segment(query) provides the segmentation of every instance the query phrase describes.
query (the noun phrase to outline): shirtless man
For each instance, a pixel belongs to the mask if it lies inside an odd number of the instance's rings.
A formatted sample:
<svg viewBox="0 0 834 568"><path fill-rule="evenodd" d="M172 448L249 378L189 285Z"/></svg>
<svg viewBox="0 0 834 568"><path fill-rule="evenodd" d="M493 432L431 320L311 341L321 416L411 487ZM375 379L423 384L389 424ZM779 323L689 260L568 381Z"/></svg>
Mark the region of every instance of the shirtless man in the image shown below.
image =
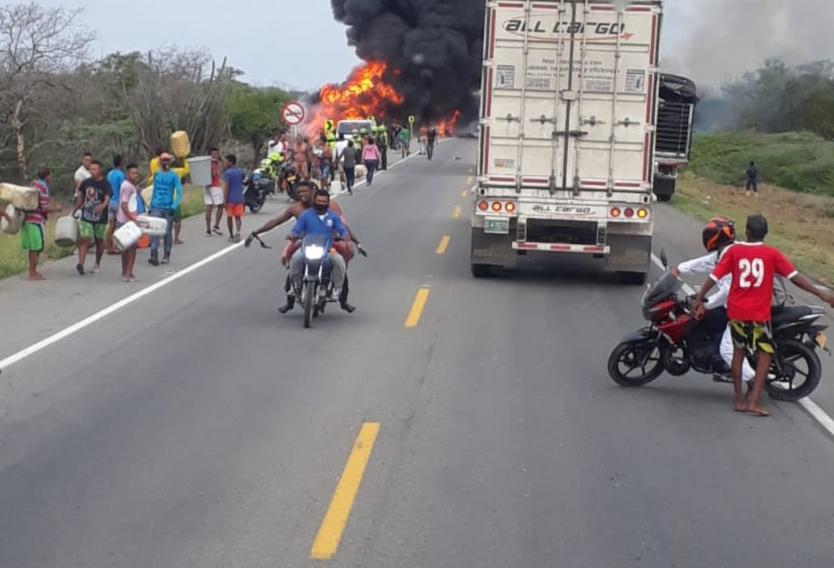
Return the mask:
<svg viewBox="0 0 834 568"><path fill-rule="evenodd" d="M301 182L297 189L299 201L289 207L276 217L272 219L250 234L245 241L245 247L249 248L253 240L259 235L272 230L292 219L297 219L303 213L312 207L314 191L310 182ZM350 237L362 254L365 254L360 242L344 220L344 212L337 202L331 200L330 209L341 218L347 229ZM348 292L348 282L347 277L339 299L341 308L349 313L353 313L356 308L347 302ZM353 250L343 242L336 242L333 247L345 258L346 265L353 257ZM287 304L278 310L283 314L293 309L295 302L295 296L287 294ZM288 278L286 292L290 291Z"/></svg>
<svg viewBox="0 0 834 568"><path fill-rule="evenodd" d="M310 180L310 163L312 158L310 145L308 140L298 136L293 153L293 160L297 171L302 180Z"/></svg>

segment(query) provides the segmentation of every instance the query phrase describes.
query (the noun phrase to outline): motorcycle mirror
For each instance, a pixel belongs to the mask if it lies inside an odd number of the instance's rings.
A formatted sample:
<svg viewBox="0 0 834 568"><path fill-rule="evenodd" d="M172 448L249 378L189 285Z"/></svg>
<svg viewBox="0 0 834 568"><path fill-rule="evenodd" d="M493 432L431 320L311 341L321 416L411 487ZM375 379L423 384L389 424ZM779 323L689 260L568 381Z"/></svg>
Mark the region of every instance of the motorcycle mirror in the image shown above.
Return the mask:
<svg viewBox="0 0 834 568"><path fill-rule="evenodd" d="M661 249L660 257L661 263L664 269L668 269L669 265L668 264L668 259L664 249Z"/></svg>

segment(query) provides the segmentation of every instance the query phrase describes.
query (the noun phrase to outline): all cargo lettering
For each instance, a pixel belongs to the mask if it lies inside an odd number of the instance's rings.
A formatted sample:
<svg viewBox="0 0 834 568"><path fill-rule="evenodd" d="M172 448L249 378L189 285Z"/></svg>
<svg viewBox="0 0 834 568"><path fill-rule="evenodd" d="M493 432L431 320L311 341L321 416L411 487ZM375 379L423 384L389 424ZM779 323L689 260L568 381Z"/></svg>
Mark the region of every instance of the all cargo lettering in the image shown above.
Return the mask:
<svg viewBox="0 0 834 568"><path fill-rule="evenodd" d="M511 19L505 23L504 28L507 32L514 33L522 33L524 32L546 34L547 33L557 34L561 33L574 34L592 33L598 35L607 35L615 37L625 32L626 24L610 23L602 23L590 22L586 23L578 22L556 22L551 28L545 21L541 20L531 21L529 27L523 19Z"/></svg>

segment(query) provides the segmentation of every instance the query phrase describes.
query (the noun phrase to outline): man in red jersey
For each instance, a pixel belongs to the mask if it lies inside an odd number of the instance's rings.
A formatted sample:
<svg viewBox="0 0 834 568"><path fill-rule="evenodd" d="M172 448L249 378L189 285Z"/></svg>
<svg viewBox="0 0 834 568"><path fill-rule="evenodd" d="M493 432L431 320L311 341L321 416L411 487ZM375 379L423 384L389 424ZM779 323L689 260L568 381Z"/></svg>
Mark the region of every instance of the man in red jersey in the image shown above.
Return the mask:
<svg viewBox="0 0 834 568"><path fill-rule="evenodd" d="M746 226L747 242L740 242L728 249L695 299L696 313L702 313L703 300L712 287L725 275L732 275L732 282L728 302L728 313L734 345L732 372L735 390L735 411L748 412L758 416L769 416L768 412L762 407L760 401L768 371L775 351L771 327L771 305L775 274L789 279L800 288L815 295L834 307L834 294L828 291L819 290L808 278L798 272L786 257L778 250L763 243L768 231L767 219L761 215L753 215L748 218ZM742 393L741 368L748 349L757 351L756 374L752 390L746 399Z"/></svg>

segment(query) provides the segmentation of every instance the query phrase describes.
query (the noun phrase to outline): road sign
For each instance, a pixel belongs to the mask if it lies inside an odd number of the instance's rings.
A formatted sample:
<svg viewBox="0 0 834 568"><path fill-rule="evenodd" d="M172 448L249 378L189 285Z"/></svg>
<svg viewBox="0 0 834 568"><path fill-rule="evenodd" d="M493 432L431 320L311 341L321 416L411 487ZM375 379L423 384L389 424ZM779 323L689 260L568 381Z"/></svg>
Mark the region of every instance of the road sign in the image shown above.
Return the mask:
<svg viewBox="0 0 834 568"><path fill-rule="evenodd" d="M307 115L303 105L298 102L290 102L283 107L282 116L285 123L291 126L294 126L302 123Z"/></svg>
<svg viewBox="0 0 834 568"><path fill-rule="evenodd" d="M409 124L413 125L416 121L416 117L414 115L410 115L408 118L408 120Z"/></svg>
<svg viewBox="0 0 834 568"><path fill-rule="evenodd" d="M324 129L326 133L329 133L334 131L335 127L334 121L332 120L326 120L324 124Z"/></svg>

